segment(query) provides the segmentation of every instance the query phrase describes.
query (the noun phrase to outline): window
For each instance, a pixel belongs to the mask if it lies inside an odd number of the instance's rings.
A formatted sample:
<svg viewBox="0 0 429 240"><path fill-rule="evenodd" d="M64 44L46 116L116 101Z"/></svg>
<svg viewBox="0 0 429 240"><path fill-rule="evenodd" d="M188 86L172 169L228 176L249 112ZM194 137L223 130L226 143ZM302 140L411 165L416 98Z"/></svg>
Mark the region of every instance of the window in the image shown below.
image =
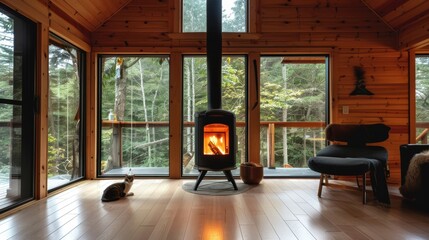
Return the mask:
<svg viewBox="0 0 429 240"><path fill-rule="evenodd" d="M223 15L222 18L222 32L247 32L247 0L222 0ZM182 32L206 32L206 0L183 0Z"/></svg>
<svg viewBox="0 0 429 240"><path fill-rule="evenodd" d="M184 75L183 80L183 150L183 166L182 173L185 175L198 175L198 171L194 169L195 136L194 119L195 113L208 109L207 100L207 68L205 56L185 56L183 70ZM222 109L234 112L236 119L237 150L236 157L237 166L246 160L246 89L246 70L247 62L245 56L223 56L222 61ZM234 172L232 174L239 174Z"/></svg>
<svg viewBox="0 0 429 240"><path fill-rule="evenodd" d="M429 95L429 55L417 55L416 58L416 80L415 89L416 123L416 143L427 144L428 139L429 127L429 101L428 103Z"/></svg>
<svg viewBox="0 0 429 240"><path fill-rule="evenodd" d="M85 55L82 51L63 40L51 34L49 46L49 93L48 116L48 190L54 189L74 181L82 178L84 165L83 162L84 156L83 152L84 128L83 120L84 112L84 98L83 79L84 73L83 68Z"/></svg>
<svg viewBox="0 0 429 240"><path fill-rule="evenodd" d="M34 112L34 101L35 97L34 90L35 74L36 24L32 22L1 4L0 5L0 137L0 213L34 198L34 159L35 153L34 149L35 139L34 125L35 121Z"/></svg>
<svg viewBox="0 0 429 240"><path fill-rule="evenodd" d="M133 56L129 55L123 56L100 56L99 61L99 107L99 125L101 129L99 133L98 174L104 176L124 175L131 169L135 175L158 176L168 176L169 171L169 56Z"/></svg>
<svg viewBox="0 0 429 240"><path fill-rule="evenodd" d="M313 174L302 168L307 168L307 159L325 146L324 130L327 120L327 85L328 79L327 57L323 56L263 56L261 60L260 102L261 140L261 163L266 167L279 170L277 172L271 171L265 173L265 175L300 175Z"/></svg>

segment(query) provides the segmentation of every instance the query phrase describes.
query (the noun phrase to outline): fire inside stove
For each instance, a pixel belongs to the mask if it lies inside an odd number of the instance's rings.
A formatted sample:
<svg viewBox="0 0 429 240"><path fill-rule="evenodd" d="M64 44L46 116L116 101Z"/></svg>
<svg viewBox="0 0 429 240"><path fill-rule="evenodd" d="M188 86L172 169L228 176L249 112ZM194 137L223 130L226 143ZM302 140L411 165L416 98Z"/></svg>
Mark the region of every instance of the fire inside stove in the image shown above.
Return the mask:
<svg viewBox="0 0 429 240"><path fill-rule="evenodd" d="M229 132L229 128L227 125L221 124L209 124L205 126L204 127L204 155L225 155L229 154L229 138L228 134Z"/></svg>

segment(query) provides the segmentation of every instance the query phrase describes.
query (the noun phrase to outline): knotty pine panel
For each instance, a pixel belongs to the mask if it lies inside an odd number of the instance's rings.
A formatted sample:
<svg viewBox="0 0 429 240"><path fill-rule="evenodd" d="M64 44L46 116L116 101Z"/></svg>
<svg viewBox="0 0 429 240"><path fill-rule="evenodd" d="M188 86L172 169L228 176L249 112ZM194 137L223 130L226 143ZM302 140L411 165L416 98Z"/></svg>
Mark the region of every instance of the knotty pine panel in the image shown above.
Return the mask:
<svg viewBox="0 0 429 240"><path fill-rule="evenodd" d="M19 1L13 0L2 0L1 4L2 3L14 10L22 14L33 21L38 22L45 24L48 24L48 19L47 17L48 13L47 0L40 0L36 1L32 0L23 0Z"/></svg>
<svg viewBox="0 0 429 240"><path fill-rule="evenodd" d="M355 21L348 21L339 19L331 20L332 19L322 20L308 19L308 21L297 19L296 21L292 21L289 19L281 19L271 20L263 19L261 25L262 25L261 32L350 32L354 33L359 32L377 32L385 26L377 20L368 20L363 23L359 20Z"/></svg>
<svg viewBox="0 0 429 240"><path fill-rule="evenodd" d="M389 32L392 30L362 2L358 0L351 0L346 2L336 1L317 2L311 1L287 1L267 0L260 3L260 12L261 32Z"/></svg>
<svg viewBox="0 0 429 240"><path fill-rule="evenodd" d="M169 26L173 26L170 22L170 14L174 14L169 10L169 0L133 0L107 21L102 24L100 28L98 28L96 32L107 32L111 33L128 32L139 32L162 33L172 32ZM123 38L122 42L126 40Z"/></svg>
<svg viewBox="0 0 429 240"><path fill-rule="evenodd" d="M117 0L113 1L97 0L86 1L64 0L49 0L50 7L55 9L56 8L60 9L63 13L64 18L72 19L77 23L81 25L89 31L94 31L113 15L120 9L127 4L131 0Z"/></svg>
<svg viewBox="0 0 429 240"><path fill-rule="evenodd" d="M101 25L101 22L97 19L95 14L90 14L90 13L85 6L84 8L80 2L76 1L76 4L70 4L65 1L61 0L62 1L56 0L51 0L49 3L51 9L60 9L60 11L64 14L62 14L64 19L66 15L68 19L71 12L73 15L72 19L80 24L89 30L94 30L99 26ZM87 3L86 0L85 3Z"/></svg>
<svg viewBox="0 0 429 240"><path fill-rule="evenodd" d="M391 170L391 175L388 182L399 183L400 179L400 165L399 146L408 142L408 127L409 123L408 98L408 53L387 49L337 49L334 54L334 63L336 66L333 73L332 89L335 94L333 97L334 110L333 115L333 121L337 123L384 123L391 127L390 136L388 140L382 143L378 144L387 148L389 153L389 158L388 163ZM356 81L354 74L354 66L359 66L363 68L364 72L366 88L374 94L370 96L350 96L350 92L354 89ZM350 109L348 114L343 114L342 110L342 106L346 106Z"/></svg>
<svg viewBox="0 0 429 240"><path fill-rule="evenodd" d="M349 48L353 47L392 48L396 48L396 35L393 33L382 34L374 33L320 33L316 32L310 33L300 33L295 32L291 33L237 34L232 36L229 34L223 34L223 48L246 48L243 50L247 52L254 51L261 51L265 48L306 47L319 47L330 48L334 47ZM204 48L206 43L205 34L186 33L148 32L142 28L136 29L128 27L124 28L126 24L122 22L122 27L109 22L104 25L117 27L101 28L92 34L92 43L93 47L153 47L153 48L169 46L173 48L190 47L194 47L198 49Z"/></svg>
<svg viewBox="0 0 429 240"><path fill-rule="evenodd" d="M429 16L425 16L423 19L418 22L399 31L399 43L401 48L406 48L421 47L429 45L429 40L428 36L429 28Z"/></svg>
<svg viewBox="0 0 429 240"><path fill-rule="evenodd" d="M316 1L312 0L263 0L265 1L260 1L261 8L262 7L277 7L277 8L286 6L291 7L312 7L316 8L321 7L334 7L332 8L341 7L362 7L363 3L359 0L350 0L346 1L342 0L320 0Z"/></svg>
<svg viewBox="0 0 429 240"><path fill-rule="evenodd" d="M50 30L51 31L63 38L82 49L85 51L89 52L91 48L90 45L91 40L90 39L90 33L86 31L82 28L76 26L76 25L65 20L59 15L54 12L50 12L49 16Z"/></svg>
<svg viewBox="0 0 429 240"><path fill-rule="evenodd" d="M427 9L429 9L429 1L407 1L400 7L390 12L390 13L383 17L389 24L393 26L397 29L399 29L409 24L411 19L413 21L422 17L427 16Z"/></svg>
<svg viewBox="0 0 429 240"><path fill-rule="evenodd" d="M260 39L233 38L223 42L225 47L248 47L247 52L258 51L258 48L287 47L348 47L395 48L399 45L396 33L387 26L359 0L351 0L346 2L338 0L333 1L295 0L266 0L257 2L259 8L250 18L250 22L258 26L249 26L249 28L258 30L251 33L260 35ZM170 39L168 44L173 48L188 47L195 46L199 49L205 45L205 35L198 39L194 39L194 33L180 33L179 29L174 28L175 24L170 21L181 21L173 17L177 7L170 2L178 0L132 0L99 28L92 33L92 39L93 47L166 47L165 43L158 44L153 42L154 38L164 39L164 34L175 34L184 36ZM139 33L137 37L131 33ZM240 36L248 35L245 33Z"/></svg>

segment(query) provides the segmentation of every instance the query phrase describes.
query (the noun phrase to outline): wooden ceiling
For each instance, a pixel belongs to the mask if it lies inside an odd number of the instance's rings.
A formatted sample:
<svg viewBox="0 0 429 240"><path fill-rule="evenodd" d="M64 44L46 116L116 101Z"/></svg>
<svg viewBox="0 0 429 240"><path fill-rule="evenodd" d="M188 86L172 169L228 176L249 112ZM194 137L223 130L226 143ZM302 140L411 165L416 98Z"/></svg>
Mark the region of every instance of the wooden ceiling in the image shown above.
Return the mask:
<svg viewBox="0 0 429 240"><path fill-rule="evenodd" d="M400 37L409 34L409 29L413 29L419 33L423 31L425 35L420 37L428 39L429 7L429 0L359 0L365 5L390 29L394 32L398 33ZM66 18L71 19L91 33L103 26L109 19L134 0L44 0L38 1L47 1L51 9L58 12ZM312 0L315 7L328 6L342 0ZM157 2L174 1L172 0L144 0L145 5ZM285 5L298 0L278 0L279 2L283 1ZM252 2L257 0L248 0ZM417 35L415 32L411 34Z"/></svg>
<svg viewBox="0 0 429 240"><path fill-rule="evenodd" d="M72 19L78 23L88 31L92 32L98 29L102 24L110 19L114 15L124 7L132 0L49 0L49 4L51 9L56 9L61 11L61 15L67 15L67 17Z"/></svg>
<svg viewBox="0 0 429 240"><path fill-rule="evenodd" d="M396 31L400 31L406 28L419 23L422 19L429 18L429 1L425 0L360 0L363 2L373 11L392 29Z"/></svg>

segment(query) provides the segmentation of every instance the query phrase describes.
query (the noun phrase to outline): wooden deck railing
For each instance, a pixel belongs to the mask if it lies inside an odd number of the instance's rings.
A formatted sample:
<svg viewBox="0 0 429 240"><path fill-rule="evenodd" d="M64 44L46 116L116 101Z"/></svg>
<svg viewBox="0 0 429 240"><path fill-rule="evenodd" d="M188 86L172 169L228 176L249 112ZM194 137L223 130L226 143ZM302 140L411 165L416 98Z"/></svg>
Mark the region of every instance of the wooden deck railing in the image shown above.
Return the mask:
<svg viewBox="0 0 429 240"><path fill-rule="evenodd" d="M275 128L281 127L292 128L326 128L326 122L288 122L266 121L260 121L260 127L267 127L267 133L266 137L267 145L267 167L275 167L274 144L274 140ZM170 123L166 121L154 122L138 122L122 121L118 121L102 120L102 127L118 127L118 132L117 136L121 136L122 128L127 127L135 127L139 128L146 127L168 127ZM246 122L240 121L236 121L236 127L246 127ZM184 122L183 125L185 127L194 127L196 123L192 122ZM325 139L317 139L317 141L322 141ZM123 141L119 138L119 142Z"/></svg>
<svg viewBox="0 0 429 240"><path fill-rule="evenodd" d="M428 142L429 127L429 123L427 122L419 122L417 123L416 124L416 129L423 129L421 133L416 137L416 143L425 144L429 143Z"/></svg>
<svg viewBox="0 0 429 240"><path fill-rule="evenodd" d="M118 121L102 120L102 127L108 127L113 125L117 125L121 127L142 127L146 126L155 127L169 126L169 121L149 122L138 122L122 121ZM277 127L286 127L307 128L315 128L319 127L323 128L326 126L325 122L288 122L266 121L261 121L259 126L264 126L268 127L269 124L273 124ZM195 122L183 122L183 126L187 127L191 127L195 126ZM237 127L245 127L246 123L242 121L237 121L236 124Z"/></svg>

